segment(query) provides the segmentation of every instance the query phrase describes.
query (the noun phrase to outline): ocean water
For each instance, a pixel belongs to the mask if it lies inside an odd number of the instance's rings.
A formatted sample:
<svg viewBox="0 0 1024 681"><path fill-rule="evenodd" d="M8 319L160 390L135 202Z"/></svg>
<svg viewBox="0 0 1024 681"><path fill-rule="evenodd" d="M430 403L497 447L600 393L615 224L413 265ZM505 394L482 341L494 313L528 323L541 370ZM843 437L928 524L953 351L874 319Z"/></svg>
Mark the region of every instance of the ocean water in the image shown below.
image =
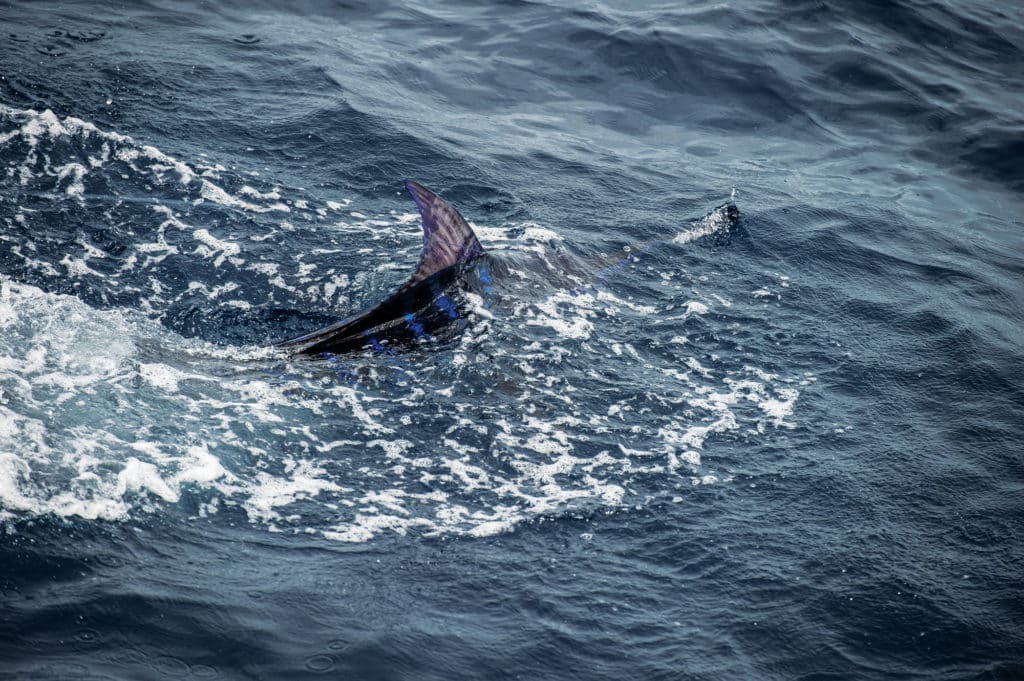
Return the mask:
<svg viewBox="0 0 1024 681"><path fill-rule="evenodd" d="M0 3L0 679L1024 679L1024 40L1024 10L1012 3L973 2L358 2ZM423 238L404 178L435 189L469 219L496 266L492 294L470 306L462 331L419 347L305 360L267 348L381 301L413 272Z"/></svg>

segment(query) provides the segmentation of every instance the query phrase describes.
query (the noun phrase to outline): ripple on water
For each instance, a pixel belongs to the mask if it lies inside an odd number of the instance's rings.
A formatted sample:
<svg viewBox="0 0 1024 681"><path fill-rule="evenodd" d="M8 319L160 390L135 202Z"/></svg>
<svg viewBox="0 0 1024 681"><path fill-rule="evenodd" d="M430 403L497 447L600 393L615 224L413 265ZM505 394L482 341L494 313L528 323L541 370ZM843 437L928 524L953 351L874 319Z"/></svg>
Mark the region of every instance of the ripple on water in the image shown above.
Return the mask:
<svg viewBox="0 0 1024 681"><path fill-rule="evenodd" d="M162 674L175 677L185 676L189 674L190 670L189 664L186 661L179 657L168 655L161 655L153 658L149 661L153 669Z"/></svg>
<svg viewBox="0 0 1024 681"><path fill-rule="evenodd" d="M305 668L310 671L319 674L324 674L333 671L336 665L334 658L326 654L317 654L306 659L305 664Z"/></svg>

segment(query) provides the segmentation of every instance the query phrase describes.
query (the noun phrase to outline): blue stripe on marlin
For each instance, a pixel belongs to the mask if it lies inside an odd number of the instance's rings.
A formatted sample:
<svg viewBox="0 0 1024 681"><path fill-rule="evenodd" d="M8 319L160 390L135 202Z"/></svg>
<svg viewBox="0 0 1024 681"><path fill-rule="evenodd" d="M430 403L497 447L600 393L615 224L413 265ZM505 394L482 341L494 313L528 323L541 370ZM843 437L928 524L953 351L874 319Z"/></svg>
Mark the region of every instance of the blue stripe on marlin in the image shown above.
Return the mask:
<svg viewBox="0 0 1024 681"><path fill-rule="evenodd" d="M276 345L303 354L339 353L358 350L368 346L380 352L388 344L434 339L432 333L460 318L457 306L447 291L457 285L469 263L480 258L485 252L467 221L452 207L433 192L410 179L404 183L417 205L422 221L424 241L418 264L410 279L392 295L372 308L338 323Z"/></svg>
<svg viewBox="0 0 1024 681"><path fill-rule="evenodd" d="M404 316L409 328L415 335L417 339L433 340L433 336L425 331L423 324L418 321L413 313L406 313Z"/></svg>
<svg viewBox="0 0 1024 681"><path fill-rule="evenodd" d="M490 309L490 303L491 295L494 291L493 280L486 262L481 261L476 269L478 278L481 285L482 301L482 307L485 309Z"/></svg>
<svg viewBox="0 0 1024 681"><path fill-rule="evenodd" d="M451 319L455 319L459 317L455 304L450 297L443 293L435 299L435 304L439 310L446 314Z"/></svg>

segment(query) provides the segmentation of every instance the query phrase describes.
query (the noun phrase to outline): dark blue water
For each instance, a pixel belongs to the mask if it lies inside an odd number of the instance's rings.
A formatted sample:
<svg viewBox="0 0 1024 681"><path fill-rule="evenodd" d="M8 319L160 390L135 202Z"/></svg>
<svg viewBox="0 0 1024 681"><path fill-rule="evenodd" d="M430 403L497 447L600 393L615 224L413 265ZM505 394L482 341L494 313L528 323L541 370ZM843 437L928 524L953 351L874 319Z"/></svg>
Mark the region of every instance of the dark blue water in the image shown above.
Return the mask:
<svg viewBox="0 0 1024 681"><path fill-rule="evenodd" d="M0 3L0 679L678 679L1024 679L1024 339L1024 29L1024 13L1012 3L563 3L424 4L398 3L130 3ZM414 270L422 235L402 179L420 180L462 210L498 266L492 299L469 310L464 331L409 351L295 360L265 347L357 312L392 292ZM714 209L731 199L741 214L733 226Z"/></svg>

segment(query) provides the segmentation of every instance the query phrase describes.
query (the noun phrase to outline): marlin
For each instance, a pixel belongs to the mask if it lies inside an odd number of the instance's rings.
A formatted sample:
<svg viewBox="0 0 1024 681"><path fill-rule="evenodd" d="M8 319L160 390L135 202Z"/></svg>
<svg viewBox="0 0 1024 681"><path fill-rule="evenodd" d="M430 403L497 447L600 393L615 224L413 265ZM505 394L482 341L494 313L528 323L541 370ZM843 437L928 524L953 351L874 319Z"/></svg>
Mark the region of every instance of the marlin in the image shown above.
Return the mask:
<svg viewBox="0 0 1024 681"><path fill-rule="evenodd" d="M369 309L335 324L277 344L281 348L308 355L327 355L356 351L369 347L376 351L389 350L396 346L436 340L442 332L467 323L461 291L474 288L483 294L485 302L492 289L489 259L469 224L457 210L432 191L412 180L407 180L404 185L417 205L422 221L424 241L417 267L407 282L382 302ZM730 202L718 207L693 224L694 228L682 241L679 234L673 239L681 243L732 227L740 217L736 206ZM665 240L654 239L635 247L628 247L604 260L611 263L596 273L596 279L602 282L611 274ZM592 284L572 290L573 295L594 288Z"/></svg>
<svg viewBox="0 0 1024 681"><path fill-rule="evenodd" d="M407 180L404 185L417 205L422 221L424 241L417 267L407 282L385 300L370 309L332 325L275 345L306 355L335 354L359 350L368 347L381 351L390 344L433 340L435 334L462 317L458 303L449 293L465 282L472 263L481 259L486 253L469 224L458 211L429 189L412 180ZM489 289L490 275L485 266L473 273L485 289Z"/></svg>

